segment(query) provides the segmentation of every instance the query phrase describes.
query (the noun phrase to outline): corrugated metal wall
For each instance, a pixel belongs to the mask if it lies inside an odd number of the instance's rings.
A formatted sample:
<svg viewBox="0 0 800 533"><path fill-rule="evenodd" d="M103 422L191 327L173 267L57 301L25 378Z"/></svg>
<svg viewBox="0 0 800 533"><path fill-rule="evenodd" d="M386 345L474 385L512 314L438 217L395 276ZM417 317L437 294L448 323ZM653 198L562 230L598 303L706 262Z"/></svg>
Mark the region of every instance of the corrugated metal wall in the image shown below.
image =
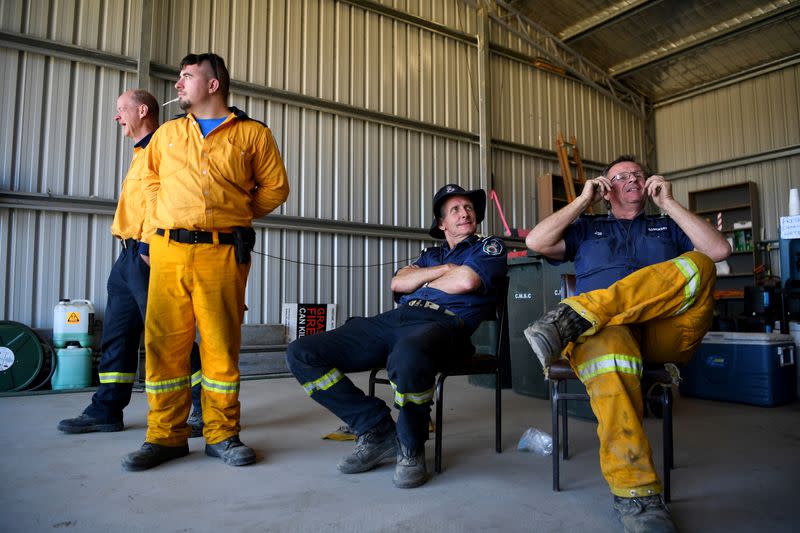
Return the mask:
<svg viewBox="0 0 800 533"><path fill-rule="evenodd" d="M246 323L279 323L282 302L301 301L338 302L341 320L352 314L372 314L392 307L388 284L393 271L425 247L433 192L452 180L472 188L481 186L478 134L476 11L460 0L381 1L335 0L174 0L153 2L150 88L161 102L172 98L177 63L186 52L214 50L227 59L234 82L231 103L270 124L286 163L293 191L276 215L259 222L258 252L248 284ZM0 151L0 223L0 310L3 317L40 327L51 327L52 308L59 297L88 297L95 302L101 316L105 303L105 280L119 249L107 230L131 154L131 145L113 121L117 94L137 84L136 67L143 31L140 0L7 0L0 7L0 66L3 70ZM623 151L643 152L642 120L590 87L532 67L532 63L493 53L490 58L493 161L495 182L511 226L530 227L536 220L535 177L558 167L552 152L556 130L578 137L584 159L604 161ZM509 44L495 28L491 39ZM502 232L498 220L484 230ZM396 16L398 9L412 18Z"/></svg>
<svg viewBox="0 0 800 533"><path fill-rule="evenodd" d="M779 217L788 215L788 190L800 186L800 65L795 64L754 78L744 80L689 98L657 107L655 115L658 170L668 176L674 174L673 188L676 199L686 203L689 191L746 181L754 181L758 184L764 241L777 239ZM777 270L778 265L773 260L773 267Z"/></svg>

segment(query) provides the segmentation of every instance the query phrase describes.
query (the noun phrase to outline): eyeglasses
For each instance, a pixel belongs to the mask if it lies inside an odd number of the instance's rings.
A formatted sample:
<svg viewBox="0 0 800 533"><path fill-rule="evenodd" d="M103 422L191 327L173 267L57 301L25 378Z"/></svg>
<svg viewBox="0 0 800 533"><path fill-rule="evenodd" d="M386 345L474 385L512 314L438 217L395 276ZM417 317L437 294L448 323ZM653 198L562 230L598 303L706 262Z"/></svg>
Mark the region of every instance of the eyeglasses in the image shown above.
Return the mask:
<svg viewBox="0 0 800 533"><path fill-rule="evenodd" d="M620 180L628 180L631 176L638 180L644 180L646 174L642 171L635 171L633 172L622 172L613 176L610 180L612 184Z"/></svg>

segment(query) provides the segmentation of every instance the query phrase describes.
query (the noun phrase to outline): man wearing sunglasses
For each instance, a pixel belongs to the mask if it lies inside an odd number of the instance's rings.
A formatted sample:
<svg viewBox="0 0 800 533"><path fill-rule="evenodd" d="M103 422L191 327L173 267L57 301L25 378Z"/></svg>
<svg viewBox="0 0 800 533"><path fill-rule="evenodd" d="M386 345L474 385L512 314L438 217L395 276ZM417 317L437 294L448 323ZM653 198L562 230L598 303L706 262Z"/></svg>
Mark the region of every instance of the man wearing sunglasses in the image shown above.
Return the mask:
<svg viewBox="0 0 800 533"><path fill-rule="evenodd" d="M204 423L205 453L235 467L255 462L255 452L240 441L239 369L238 365L246 283L250 266L250 252L256 239L251 221L274 210L286 200L289 190L285 168L270 129L234 107L228 107L229 75L223 59L215 54L189 54L181 61L179 78L175 85L180 107L187 113L165 123L153 135L147 157L147 171L144 177L146 206L155 231L150 240L151 273L146 324L146 389L150 408L146 439L141 449L127 455L122 462L125 469L133 471L144 470L188 454L190 387L190 368L186 357L197 331L200 335L202 402Z"/></svg>
<svg viewBox="0 0 800 533"><path fill-rule="evenodd" d="M674 525L661 495L662 487L654 466L650 446L642 426L643 402L639 385L644 362L686 363L712 323L715 262L723 260L732 252L722 233L678 203L672 196L670 182L658 175L648 176L633 156L621 156L606 167L601 175L586 182L580 195L571 203L541 221L526 238L527 247L555 262L575 261L577 296L564 299L557 307L526 328L525 335L545 369L563 355L586 387L598 423L601 469L614 496L614 508L627 531L675 531ZM609 214L595 216L582 214L594 203L605 199ZM664 215L645 216L645 206L649 197Z"/></svg>

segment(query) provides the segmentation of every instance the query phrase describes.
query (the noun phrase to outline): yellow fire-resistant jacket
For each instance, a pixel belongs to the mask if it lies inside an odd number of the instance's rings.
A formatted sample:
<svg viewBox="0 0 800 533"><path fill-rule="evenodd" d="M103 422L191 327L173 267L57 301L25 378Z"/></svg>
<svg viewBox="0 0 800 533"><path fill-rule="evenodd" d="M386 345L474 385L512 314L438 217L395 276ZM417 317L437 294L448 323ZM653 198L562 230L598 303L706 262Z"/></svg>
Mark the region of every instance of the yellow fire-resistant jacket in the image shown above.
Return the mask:
<svg viewBox="0 0 800 533"><path fill-rule="evenodd" d="M134 145L134 151L127 175L123 182L120 196L111 229L111 233L116 237L122 239L132 239L148 241L150 235L154 234L155 228L146 220L145 211L146 213L144 186L143 179L147 173L147 147L152 137L152 133L146 136Z"/></svg>
<svg viewBox="0 0 800 533"><path fill-rule="evenodd" d="M251 119L243 111L230 107L231 112L225 120L204 138L194 116L190 113L165 123L154 134L147 152L147 173L145 179L145 193L150 221L155 228L212 231L225 231L235 227L249 227L253 219L267 214L284 202L289 194L288 181L284 165L270 129L261 122Z"/></svg>

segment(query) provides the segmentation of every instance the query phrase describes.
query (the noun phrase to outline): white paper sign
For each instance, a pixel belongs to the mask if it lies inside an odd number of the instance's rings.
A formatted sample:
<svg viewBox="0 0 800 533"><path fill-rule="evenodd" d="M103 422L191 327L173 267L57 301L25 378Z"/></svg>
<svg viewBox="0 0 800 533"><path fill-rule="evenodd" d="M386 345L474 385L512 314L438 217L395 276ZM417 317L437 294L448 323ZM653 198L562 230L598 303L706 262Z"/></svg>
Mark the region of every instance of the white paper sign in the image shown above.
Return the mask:
<svg viewBox="0 0 800 533"><path fill-rule="evenodd" d="M782 239L793 239L800 238L800 216L780 217L780 234Z"/></svg>

